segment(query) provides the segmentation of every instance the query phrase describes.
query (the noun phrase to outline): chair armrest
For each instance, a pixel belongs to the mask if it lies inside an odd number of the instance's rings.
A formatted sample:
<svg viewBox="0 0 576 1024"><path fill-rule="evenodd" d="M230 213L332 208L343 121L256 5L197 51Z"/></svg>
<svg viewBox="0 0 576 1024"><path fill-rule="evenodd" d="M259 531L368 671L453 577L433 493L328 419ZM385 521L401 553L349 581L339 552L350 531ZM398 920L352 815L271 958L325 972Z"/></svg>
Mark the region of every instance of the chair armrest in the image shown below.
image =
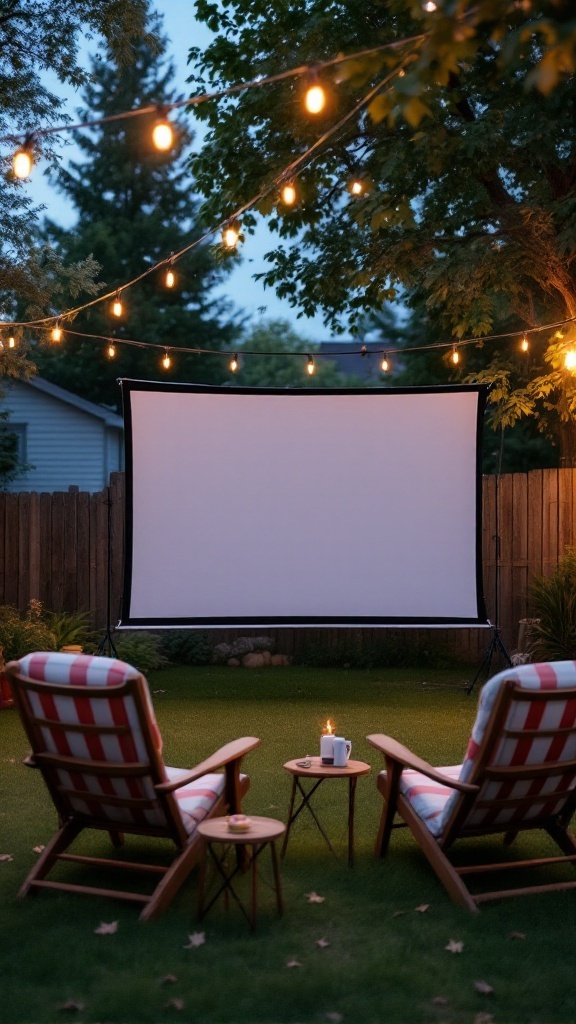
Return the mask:
<svg viewBox="0 0 576 1024"><path fill-rule="evenodd" d="M366 737L368 742L383 753L386 759L400 764L404 768L409 768L417 771L442 785L461 792L475 793L479 791L479 786L452 779L416 755L402 744L391 737L383 734L373 734Z"/></svg>
<svg viewBox="0 0 576 1024"><path fill-rule="evenodd" d="M186 785L200 777L240 759L260 744L260 739L253 737L242 737L227 744L178 779L155 785L155 790L160 793L170 793Z"/></svg>

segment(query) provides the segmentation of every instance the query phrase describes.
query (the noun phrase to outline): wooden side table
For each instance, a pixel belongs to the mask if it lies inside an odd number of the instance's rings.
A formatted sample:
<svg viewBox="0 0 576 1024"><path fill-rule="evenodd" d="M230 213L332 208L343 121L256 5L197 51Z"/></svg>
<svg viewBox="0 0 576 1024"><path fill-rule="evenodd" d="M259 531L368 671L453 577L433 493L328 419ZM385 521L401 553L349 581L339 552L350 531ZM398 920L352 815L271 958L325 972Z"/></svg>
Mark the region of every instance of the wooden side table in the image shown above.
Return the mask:
<svg viewBox="0 0 576 1024"><path fill-rule="evenodd" d="M354 860L354 817L356 782L358 777L367 774L371 771L371 766L362 761L348 760L346 767L335 767L331 765L323 765L319 756L310 758L291 760L284 764L284 769L291 774L293 778L287 824L281 855L285 855L291 828L294 822L302 810L307 807L330 850L334 853L332 845L321 824L319 819L310 802L312 796L323 782L332 779L348 779L349 785L348 816L348 863L352 868ZM305 777L317 780L306 792L300 780ZM295 812L294 806L297 790L303 798ZM303 760L311 761L310 767L302 767Z"/></svg>
<svg viewBox="0 0 576 1024"><path fill-rule="evenodd" d="M258 816L251 816L251 828L244 832L234 832L229 829L227 817L217 817L206 820L198 825L198 832L202 838L204 847L200 862L198 897L198 918L202 919L220 896L224 894L226 900L230 893L254 931L256 924L257 898L257 859L266 846L270 848L278 914L282 917L283 907L280 877L277 853L275 843L285 832L286 828L283 822L270 818ZM249 912L247 912L232 885L232 881L241 869L241 858L235 858L235 866L230 871L226 863L226 854L231 846L236 848L251 847L250 868L251 872L251 888ZM207 861L210 854L221 880L220 887L207 903L205 902L206 874ZM214 850L217 846L221 847L220 851Z"/></svg>

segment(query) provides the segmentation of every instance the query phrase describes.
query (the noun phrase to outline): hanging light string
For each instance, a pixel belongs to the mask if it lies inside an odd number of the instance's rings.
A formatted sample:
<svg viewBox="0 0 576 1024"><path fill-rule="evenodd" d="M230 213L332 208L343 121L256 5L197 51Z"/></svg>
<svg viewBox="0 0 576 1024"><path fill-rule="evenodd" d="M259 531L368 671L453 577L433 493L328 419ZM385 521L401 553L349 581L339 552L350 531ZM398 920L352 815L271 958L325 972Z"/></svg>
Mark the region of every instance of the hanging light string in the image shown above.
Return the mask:
<svg viewBox="0 0 576 1024"><path fill-rule="evenodd" d="M26 327L35 327L72 317L87 309L112 299L116 299L122 293L164 266L171 266L185 255L205 242L215 234L227 228L231 223L239 222L243 215L287 179L294 176L295 172L316 158L318 150L381 91L398 72L398 68L394 68L359 100L354 107L335 124L325 132L309 147L253 196L217 225L208 229L198 238L180 250L163 258L132 279L102 295L96 297L88 302L64 312L29 321L14 321L11 326Z"/></svg>
<svg viewBox="0 0 576 1024"><path fill-rule="evenodd" d="M107 123L158 112L160 108L164 114L174 109L186 106L195 106L205 102L233 95L250 89L257 88L291 78L317 74L319 72L342 63L392 49L400 49L427 39L430 33L421 33L417 35L386 43L349 54L340 54L328 60L311 65L307 64L268 76L255 78L247 82L240 82L226 88L168 103L152 104L96 119L75 123L40 129L27 133L26 139L30 140L37 137L94 127ZM21 137L15 134L0 136L0 143L15 143Z"/></svg>
<svg viewBox="0 0 576 1024"><path fill-rule="evenodd" d="M317 359L332 359L336 356L373 356L387 362L389 357L399 356L403 358L415 352L454 350L462 347L490 341L520 338L545 331L557 330L576 321L576 315L567 319L522 330L461 339L456 344L453 340L442 342L436 342L405 348L394 348L389 345L368 350L365 344L358 348L344 348L340 351L320 351L314 348L313 357L309 352L280 350L263 352L252 349L238 348L234 350L212 349L199 346L189 347L172 345L164 342L149 342L135 339L112 337L79 331L67 327L61 329L61 336L68 335L82 339L98 341L108 346L114 347L123 345L161 351L168 355L172 353L180 355L211 355L238 362L238 356L259 357L275 357L282 356L307 359L308 372L313 372L310 368ZM36 325L35 330L51 331L50 327ZM12 324L0 324L0 329L12 327Z"/></svg>

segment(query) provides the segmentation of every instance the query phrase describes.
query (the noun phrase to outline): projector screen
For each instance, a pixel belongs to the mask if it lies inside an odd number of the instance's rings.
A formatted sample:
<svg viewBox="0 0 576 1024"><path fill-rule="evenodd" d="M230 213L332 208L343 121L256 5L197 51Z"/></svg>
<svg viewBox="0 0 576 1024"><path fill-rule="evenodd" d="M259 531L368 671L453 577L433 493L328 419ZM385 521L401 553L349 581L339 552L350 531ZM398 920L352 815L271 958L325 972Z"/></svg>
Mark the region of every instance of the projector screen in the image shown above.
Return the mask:
<svg viewBox="0 0 576 1024"><path fill-rule="evenodd" d="M486 386L451 386L414 389L279 390L177 385L122 380L126 441L126 554L121 628L303 626L486 625L481 578L481 435Z"/></svg>

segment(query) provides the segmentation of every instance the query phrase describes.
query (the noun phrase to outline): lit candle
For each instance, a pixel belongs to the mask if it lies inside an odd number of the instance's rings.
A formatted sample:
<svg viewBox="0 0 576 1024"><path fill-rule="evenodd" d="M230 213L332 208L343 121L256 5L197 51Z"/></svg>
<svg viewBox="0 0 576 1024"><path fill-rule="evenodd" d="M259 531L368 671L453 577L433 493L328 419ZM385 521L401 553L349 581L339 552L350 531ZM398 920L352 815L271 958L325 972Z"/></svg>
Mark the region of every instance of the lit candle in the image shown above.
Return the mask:
<svg viewBox="0 0 576 1024"><path fill-rule="evenodd" d="M333 764L334 756L334 726L328 718L326 725L323 729L321 737L320 752L321 750L321 760L322 764Z"/></svg>

